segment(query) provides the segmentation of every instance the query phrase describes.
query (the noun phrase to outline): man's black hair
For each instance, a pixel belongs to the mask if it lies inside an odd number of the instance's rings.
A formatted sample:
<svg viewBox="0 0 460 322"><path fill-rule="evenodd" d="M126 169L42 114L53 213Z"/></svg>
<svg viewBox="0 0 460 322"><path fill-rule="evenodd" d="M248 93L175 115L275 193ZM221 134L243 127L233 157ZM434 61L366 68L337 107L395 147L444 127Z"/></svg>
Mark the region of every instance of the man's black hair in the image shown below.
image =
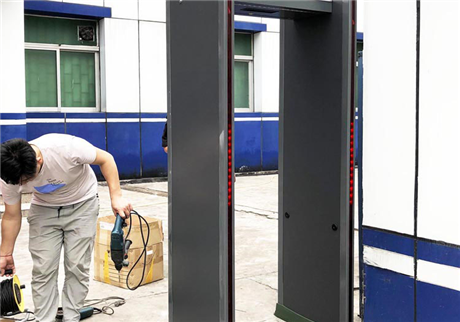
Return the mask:
<svg viewBox="0 0 460 322"><path fill-rule="evenodd" d="M11 139L1 144L1 166L0 170L2 179L8 184L18 185L23 179L27 180L35 176L37 169L36 153L29 143L25 140L21 139Z"/></svg>

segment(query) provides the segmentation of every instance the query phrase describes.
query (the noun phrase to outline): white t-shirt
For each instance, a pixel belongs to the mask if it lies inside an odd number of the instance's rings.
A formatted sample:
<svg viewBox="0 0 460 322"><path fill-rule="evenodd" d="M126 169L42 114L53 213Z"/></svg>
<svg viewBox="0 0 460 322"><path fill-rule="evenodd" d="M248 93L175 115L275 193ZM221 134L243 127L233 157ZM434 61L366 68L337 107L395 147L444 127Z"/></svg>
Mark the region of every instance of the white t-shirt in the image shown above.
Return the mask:
<svg viewBox="0 0 460 322"><path fill-rule="evenodd" d="M11 205L19 203L22 192L33 192L32 204L47 206L64 206L74 204L89 199L97 194L97 181L94 173L89 164L94 162L96 158L96 148L91 144L85 140L74 136L63 134L46 134L28 143L39 148L43 158L43 165L37 177L23 185L16 185L6 184L2 179L0 184L3 197L5 203Z"/></svg>

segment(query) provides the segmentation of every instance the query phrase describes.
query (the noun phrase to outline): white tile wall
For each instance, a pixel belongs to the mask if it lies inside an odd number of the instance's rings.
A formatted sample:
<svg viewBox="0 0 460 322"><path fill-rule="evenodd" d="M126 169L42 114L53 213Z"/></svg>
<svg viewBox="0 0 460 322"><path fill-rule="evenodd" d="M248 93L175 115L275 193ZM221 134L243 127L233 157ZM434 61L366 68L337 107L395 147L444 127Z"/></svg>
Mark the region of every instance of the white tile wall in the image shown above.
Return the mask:
<svg viewBox="0 0 460 322"><path fill-rule="evenodd" d="M395 2L373 1L365 3L365 17L364 26L365 30L364 55L364 131L363 154L364 224L409 234L414 234L414 192L415 170L415 151L416 45L416 12L415 1L402 1L395 7ZM391 16L391 23L387 22Z"/></svg>
<svg viewBox="0 0 460 322"><path fill-rule="evenodd" d="M267 32L280 32L280 21L279 19L269 18L262 18L262 23L263 23L267 25Z"/></svg>
<svg viewBox="0 0 460 322"><path fill-rule="evenodd" d="M0 111L4 113L6 112L25 113L25 65L24 42L24 6L22 1L12 1L0 0Z"/></svg>
<svg viewBox="0 0 460 322"><path fill-rule="evenodd" d="M104 6L104 0L65 0L62 2L73 3L86 5L99 6Z"/></svg>
<svg viewBox="0 0 460 322"><path fill-rule="evenodd" d="M166 0L139 0L139 19L144 20L160 22L166 22Z"/></svg>
<svg viewBox="0 0 460 322"><path fill-rule="evenodd" d="M460 82L460 61L459 57L460 33L459 19L460 15L460 4L456 1L448 1L436 2L422 0L421 5L421 34L420 87L420 103L419 178L418 234L421 237L448 242L460 245L460 102L459 98Z"/></svg>
<svg viewBox="0 0 460 322"><path fill-rule="evenodd" d="M258 112L278 112L279 108L279 70L280 66L279 62L280 58L280 37L279 33L265 33L263 32L254 34L254 61L255 111Z"/></svg>
<svg viewBox="0 0 460 322"><path fill-rule="evenodd" d="M117 19L104 19L101 23L101 85L102 107L108 112L139 112L139 51L138 22L136 21Z"/></svg>
<svg viewBox="0 0 460 322"><path fill-rule="evenodd" d="M141 101L141 112L167 112L167 70L166 47L166 24L162 23L148 22L140 22L140 67Z"/></svg>
<svg viewBox="0 0 460 322"><path fill-rule="evenodd" d="M134 19L138 19L138 0L104 0L105 7L112 7L112 18Z"/></svg>

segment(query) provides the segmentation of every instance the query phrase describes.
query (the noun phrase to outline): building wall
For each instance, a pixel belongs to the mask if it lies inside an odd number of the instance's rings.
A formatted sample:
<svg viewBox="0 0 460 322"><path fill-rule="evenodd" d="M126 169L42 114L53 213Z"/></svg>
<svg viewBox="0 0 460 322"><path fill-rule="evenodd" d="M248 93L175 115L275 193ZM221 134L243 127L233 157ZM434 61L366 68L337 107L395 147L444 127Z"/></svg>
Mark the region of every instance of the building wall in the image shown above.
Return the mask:
<svg viewBox="0 0 460 322"><path fill-rule="evenodd" d="M460 311L460 197L460 173L458 165L460 161L459 98L459 32L460 4L454 1L420 1L420 11L417 11L417 0L397 2L364 2L364 98L363 187L364 297L364 321L459 321ZM420 36L420 48L417 52L417 32Z"/></svg>
<svg viewBox="0 0 460 322"><path fill-rule="evenodd" d="M0 77L2 91L0 97L0 142L17 137L30 140L50 132L67 133L83 137L95 145L112 153L117 161L122 179L166 175L167 157L161 146L161 136L166 119L167 105L166 18L166 1L134 0L77 0L55 1L69 3L110 7L112 11L111 18L99 19L100 99L100 110L91 113L73 112L68 110L64 112L54 112L26 109L25 104L24 14L24 2L1 0L1 46L0 59L2 70ZM238 16L234 20L265 24L267 31L254 34L254 107L250 113L236 113L236 162L238 171L277 170L277 128L279 96L279 20Z"/></svg>
<svg viewBox="0 0 460 322"><path fill-rule="evenodd" d="M1 113L8 113L2 121L0 131L0 136L5 137L14 137L18 136L23 137L26 129L25 116L25 90L24 43L24 7L22 1L10 1L0 0L0 109ZM4 124L9 126L3 126Z"/></svg>

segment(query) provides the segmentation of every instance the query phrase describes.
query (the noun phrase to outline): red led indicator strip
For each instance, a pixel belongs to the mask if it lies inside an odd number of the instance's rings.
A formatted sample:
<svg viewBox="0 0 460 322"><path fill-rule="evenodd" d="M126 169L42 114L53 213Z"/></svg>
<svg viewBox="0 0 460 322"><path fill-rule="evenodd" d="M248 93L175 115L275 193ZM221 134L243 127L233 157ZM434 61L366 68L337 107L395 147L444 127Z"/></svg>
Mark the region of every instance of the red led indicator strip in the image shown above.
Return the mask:
<svg viewBox="0 0 460 322"><path fill-rule="evenodd" d="M233 256L234 250L233 239L234 233L233 229L234 225L233 218L233 187L234 183L233 176L232 151L233 150L232 143L233 105L233 35L234 31L233 20L233 0L228 0L227 3L227 80L227 99L228 103L227 118L228 122L227 135L227 152L228 170L227 174L228 182L228 215L228 240L228 252L227 256L228 262L228 317L227 321L234 321L234 260Z"/></svg>
<svg viewBox="0 0 460 322"><path fill-rule="evenodd" d="M231 210L232 204L232 191L233 187L232 172L232 127L231 120L230 118L228 125L228 203L229 211Z"/></svg>
<svg viewBox="0 0 460 322"><path fill-rule="evenodd" d="M354 197L354 124L353 120L350 124L350 184L349 186L350 200L349 202L351 207L353 205Z"/></svg>
<svg viewBox="0 0 460 322"><path fill-rule="evenodd" d="M228 29L228 40L227 44L228 66L227 73L228 81L228 98L228 140L227 138L228 145L228 149L227 153L228 159L228 205L229 217L232 212L233 184L233 178L232 155L232 131L233 109L233 27L232 22L233 18L232 5L232 0L228 0L227 3L228 17L227 15L228 23L227 27Z"/></svg>

